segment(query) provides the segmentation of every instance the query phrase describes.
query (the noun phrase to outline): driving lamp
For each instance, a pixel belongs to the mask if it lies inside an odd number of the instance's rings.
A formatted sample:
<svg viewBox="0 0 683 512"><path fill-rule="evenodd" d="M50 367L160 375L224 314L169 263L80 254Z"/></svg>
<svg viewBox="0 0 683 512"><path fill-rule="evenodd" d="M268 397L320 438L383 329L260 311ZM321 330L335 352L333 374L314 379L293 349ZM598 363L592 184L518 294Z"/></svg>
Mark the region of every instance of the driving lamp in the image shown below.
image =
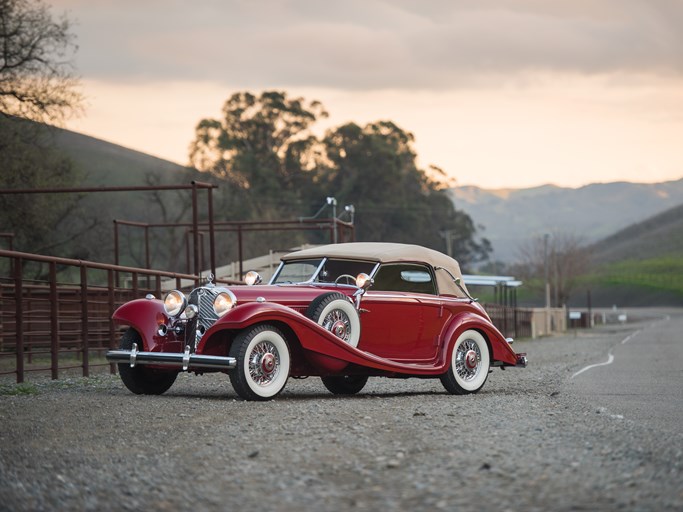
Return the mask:
<svg viewBox="0 0 683 512"><path fill-rule="evenodd" d="M262 279L258 272L252 270L252 271L247 272L244 277L244 281L246 285L250 286L260 284L262 281Z"/></svg>
<svg viewBox="0 0 683 512"><path fill-rule="evenodd" d="M368 274L364 273L359 273L356 278L356 286L359 288L364 289L368 288L372 285L374 281L372 280Z"/></svg>

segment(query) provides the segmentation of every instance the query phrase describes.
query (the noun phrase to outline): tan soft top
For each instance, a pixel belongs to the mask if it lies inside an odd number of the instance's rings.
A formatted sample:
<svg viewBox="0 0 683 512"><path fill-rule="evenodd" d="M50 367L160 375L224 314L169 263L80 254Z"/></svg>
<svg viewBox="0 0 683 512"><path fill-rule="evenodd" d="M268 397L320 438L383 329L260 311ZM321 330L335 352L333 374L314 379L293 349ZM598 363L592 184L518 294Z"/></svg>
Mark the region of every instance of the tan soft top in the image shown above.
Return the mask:
<svg viewBox="0 0 683 512"><path fill-rule="evenodd" d="M466 289L462 277L458 262L452 258L440 252L420 246L408 244L372 242L355 242L319 246L290 253L282 257L282 261L288 261L302 259L329 257L337 259L372 261L381 263L398 262L409 262L426 263L434 267L443 267L456 277L461 279L461 286ZM440 294L464 297L463 293L455 284L449 275L444 270L437 270L435 273Z"/></svg>

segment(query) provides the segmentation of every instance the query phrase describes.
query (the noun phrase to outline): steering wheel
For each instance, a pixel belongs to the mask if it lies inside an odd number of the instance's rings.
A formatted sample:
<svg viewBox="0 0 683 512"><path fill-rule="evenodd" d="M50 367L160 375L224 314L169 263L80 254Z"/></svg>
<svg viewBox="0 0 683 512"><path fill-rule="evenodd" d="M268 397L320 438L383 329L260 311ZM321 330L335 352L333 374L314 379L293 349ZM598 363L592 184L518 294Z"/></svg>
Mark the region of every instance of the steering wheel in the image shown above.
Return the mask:
<svg viewBox="0 0 683 512"><path fill-rule="evenodd" d="M340 279L346 279L347 283L345 284L350 284L355 285L356 278L354 276L347 274L340 274L335 280L335 284L339 284ZM350 283L347 281L351 281Z"/></svg>

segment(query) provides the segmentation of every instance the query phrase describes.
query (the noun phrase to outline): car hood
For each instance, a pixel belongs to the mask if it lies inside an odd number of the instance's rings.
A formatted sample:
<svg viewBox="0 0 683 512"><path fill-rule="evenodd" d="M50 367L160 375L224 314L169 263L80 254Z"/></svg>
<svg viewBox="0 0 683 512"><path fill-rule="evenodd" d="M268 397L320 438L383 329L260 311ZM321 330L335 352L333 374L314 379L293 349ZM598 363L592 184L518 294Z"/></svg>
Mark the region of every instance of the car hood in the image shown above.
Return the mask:
<svg viewBox="0 0 683 512"><path fill-rule="evenodd" d="M331 292L335 292L350 296L357 290L357 288L348 286L337 286L331 285L325 286L303 285L272 285L238 286L229 287L230 291L233 292L237 300L237 308L241 304L253 302L263 299L267 302L274 302L298 310L303 313L313 299L323 294Z"/></svg>

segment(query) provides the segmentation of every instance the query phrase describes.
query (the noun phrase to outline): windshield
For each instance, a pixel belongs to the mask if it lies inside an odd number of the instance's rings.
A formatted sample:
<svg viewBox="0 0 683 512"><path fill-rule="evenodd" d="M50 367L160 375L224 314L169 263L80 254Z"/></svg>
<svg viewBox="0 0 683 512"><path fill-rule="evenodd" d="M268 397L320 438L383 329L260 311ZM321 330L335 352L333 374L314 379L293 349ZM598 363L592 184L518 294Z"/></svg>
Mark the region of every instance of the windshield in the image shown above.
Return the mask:
<svg viewBox="0 0 683 512"><path fill-rule="evenodd" d="M321 258L322 259L299 260L288 261L284 262L270 284L299 283L309 282L324 283L353 284L353 280L361 272L371 275L377 263L373 262L366 262L362 261ZM351 276L351 278L340 278L344 275Z"/></svg>
<svg viewBox="0 0 683 512"><path fill-rule="evenodd" d="M272 284L287 283L298 283L311 281L323 261L322 259L316 259L314 260L309 260L289 261L284 263L280 268L278 273L272 281Z"/></svg>

